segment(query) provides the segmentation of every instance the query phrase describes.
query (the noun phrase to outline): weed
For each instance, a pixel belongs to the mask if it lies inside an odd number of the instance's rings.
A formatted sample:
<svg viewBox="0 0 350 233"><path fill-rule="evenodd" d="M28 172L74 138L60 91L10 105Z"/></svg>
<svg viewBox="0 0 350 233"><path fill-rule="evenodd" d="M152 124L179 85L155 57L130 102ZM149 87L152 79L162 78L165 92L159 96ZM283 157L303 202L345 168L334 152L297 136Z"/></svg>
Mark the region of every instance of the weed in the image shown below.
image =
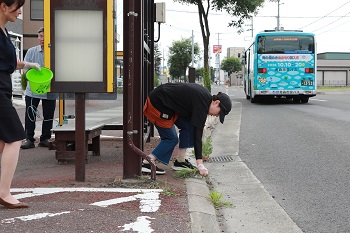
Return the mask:
<svg viewBox="0 0 350 233"><path fill-rule="evenodd" d="M177 195L174 189L168 187L164 187L166 188L163 188L162 194L166 195L167 196L176 196Z"/></svg>
<svg viewBox="0 0 350 233"><path fill-rule="evenodd" d="M197 168L193 169L185 168L179 171L175 172L174 177L178 179L183 179L197 177L195 176L199 175L199 172Z"/></svg>
<svg viewBox="0 0 350 233"><path fill-rule="evenodd" d="M216 209L223 207L233 207L234 205L228 202L222 201L222 198L223 194L216 191L211 191L208 198L212 203Z"/></svg>
<svg viewBox="0 0 350 233"><path fill-rule="evenodd" d="M210 136L204 141L203 139L202 148L202 157L203 161L208 161L210 156L211 155L213 151L212 140L211 136ZM192 154L194 157L194 150L192 150Z"/></svg>
<svg viewBox="0 0 350 233"><path fill-rule="evenodd" d="M213 150L212 142L212 138L209 136L205 141L203 144L202 148L202 152L203 160L208 161L211 154L212 154Z"/></svg>
<svg viewBox="0 0 350 233"><path fill-rule="evenodd" d="M26 90L27 84L28 81L26 77L26 73L25 73L21 75L21 86L22 90Z"/></svg>

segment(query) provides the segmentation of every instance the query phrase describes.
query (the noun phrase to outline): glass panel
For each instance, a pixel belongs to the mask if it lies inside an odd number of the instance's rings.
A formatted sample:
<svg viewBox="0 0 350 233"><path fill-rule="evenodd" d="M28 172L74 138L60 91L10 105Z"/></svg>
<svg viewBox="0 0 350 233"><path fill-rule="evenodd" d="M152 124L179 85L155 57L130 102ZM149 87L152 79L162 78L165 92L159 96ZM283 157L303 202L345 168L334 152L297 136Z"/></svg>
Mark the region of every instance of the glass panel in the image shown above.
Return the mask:
<svg viewBox="0 0 350 233"><path fill-rule="evenodd" d="M30 5L30 16L32 20L43 20L44 18L44 1L42 0L31 0Z"/></svg>
<svg viewBox="0 0 350 233"><path fill-rule="evenodd" d="M288 36L258 36L258 54L278 54L283 53L281 54L304 53L314 53L314 38L311 36L295 36L292 35Z"/></svg>
<svg viewBox="0 0 350 233"><path fill-rule="evenodd" d="M75 10L55 10L55 17L55 81L74 82L103 82L103 11Z"/></svg>

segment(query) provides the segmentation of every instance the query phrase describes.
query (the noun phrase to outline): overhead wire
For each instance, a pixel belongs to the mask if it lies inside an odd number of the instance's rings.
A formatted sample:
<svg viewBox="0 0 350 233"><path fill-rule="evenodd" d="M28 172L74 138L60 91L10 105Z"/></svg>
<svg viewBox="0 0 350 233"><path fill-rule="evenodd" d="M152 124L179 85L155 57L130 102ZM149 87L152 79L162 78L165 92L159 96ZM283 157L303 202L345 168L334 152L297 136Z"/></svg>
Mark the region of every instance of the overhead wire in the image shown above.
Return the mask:
<svg viewBox="0 0 350 233"><path fill-rule="evenodd" d="M345 22L344 23L334 27L328 30L324 31L320 33L316 33L319 35L323 34L327 32L335 29L341 26L350 22L350 20L349 20ZM350 13L349 11L348 15ZM327 27L329 25L328 23Z"/></svg>
<svg viewBox="0 0 350 233"><path fill-rule="evenodd" d="M345 3L336 9L325 15L320 18L319 19L312 22L304 26L299 28L300 29L302 29L311 25L325 18L326 17L327 17L334 12L342 8L347 4L350 3L350 1L349 1ZM335 22L339 20L339 19L335 21L333 22ZM344 16L342 16L340 17L343 18ZM345 16L347 15L349 14L349 13L345 15ZM317 30L319 30L318 28Z"/></svg>

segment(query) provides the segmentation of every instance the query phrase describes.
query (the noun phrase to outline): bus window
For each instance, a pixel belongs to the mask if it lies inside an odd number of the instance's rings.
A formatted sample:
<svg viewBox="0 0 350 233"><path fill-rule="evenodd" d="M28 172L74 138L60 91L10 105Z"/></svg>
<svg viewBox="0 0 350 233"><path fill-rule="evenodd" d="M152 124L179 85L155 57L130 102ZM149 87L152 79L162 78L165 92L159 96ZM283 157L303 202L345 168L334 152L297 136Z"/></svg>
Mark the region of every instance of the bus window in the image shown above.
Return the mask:
<svg viewBox="0 0 350 233"><path fill-rule="evenodd" d="M315 49L313 37L309 36L259 36L258 39L258 51L257 49L258 54L278 54L283 53L281 54L288 53L314 53Z"/></svg>

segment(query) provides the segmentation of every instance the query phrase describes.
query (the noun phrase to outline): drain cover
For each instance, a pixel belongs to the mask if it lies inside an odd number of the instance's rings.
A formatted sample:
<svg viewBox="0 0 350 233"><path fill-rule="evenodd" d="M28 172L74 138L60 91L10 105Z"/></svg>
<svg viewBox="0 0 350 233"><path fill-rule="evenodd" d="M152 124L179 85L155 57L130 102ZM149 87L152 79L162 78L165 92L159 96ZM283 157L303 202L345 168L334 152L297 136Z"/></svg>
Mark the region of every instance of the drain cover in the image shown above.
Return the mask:
<svg viewBox="0 0 350 233"><path fill-rule="evenodd" d="M209 158L209 162L212 163L217 163L230 162L234 160L233 157L234 156L228 155L227 156L223 156L213 157Z"/></svg>

